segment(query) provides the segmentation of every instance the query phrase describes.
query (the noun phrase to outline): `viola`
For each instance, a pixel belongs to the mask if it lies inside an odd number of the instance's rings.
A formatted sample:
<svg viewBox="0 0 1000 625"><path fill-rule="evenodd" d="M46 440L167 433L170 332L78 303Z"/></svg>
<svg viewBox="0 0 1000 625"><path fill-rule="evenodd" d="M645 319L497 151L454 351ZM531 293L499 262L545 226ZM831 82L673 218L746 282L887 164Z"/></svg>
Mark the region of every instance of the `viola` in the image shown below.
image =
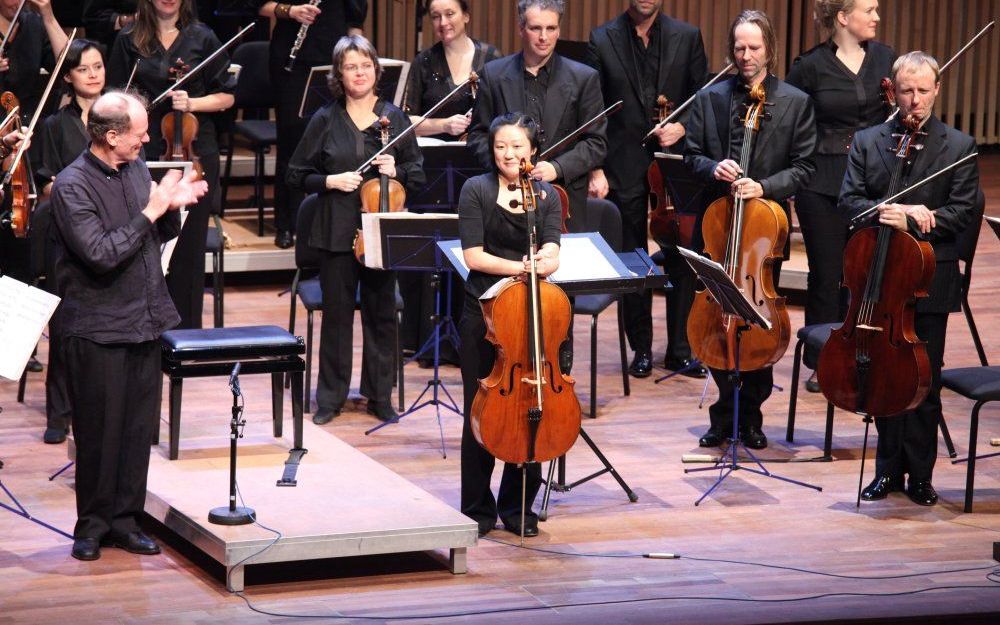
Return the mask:
<svg viewBox="0 0 1000 625"><path fill-rule="evenodd" d="M790 322L784 298L777 296L773 281L774 264L781 258L789 228L787 216L781 206L774 201L762 198L744 200L736 194L716 199L705 211L702 227L706 255L718 260L762 316L771 322L771 330L754 325L744 331L740 343L739 362L741 371L752 371L772 365L785 353L790 337ZM707 289L696 292L687 325L688 336L694 356L708 367L723 370L734 370L736 361L734 350L736 331L744 322L725 313ZM744 137L739 164L743 172L750 171L753 141L764 113L766 94L762 83L753 87L750 94L751 103L744 119Z"/></svg>
<svg viewBox="0 0 1000 625"><path fill-rule="evenodd" d="M28 162L23 159L15 163L10 173L9 191L11 196L10 215L9 219L11 229L15 237L22 238L27 237L32 207L31 183L28 168ZM18 128L20 124L19 105L17 97L11 91L4 91L0 97L0 106L11 119L0 129L0 136L4 136Z"/></svg>
<svg viewBox="0 0 1000 625"><path fill-rule="evenodd" d="M855 232L845 247L843 284L851 291L850 306L844 324L833 332L821 351L817 371L819 384L828 401L842 409L872 416L889 416L913 409L926 397L931 385L931 368L925 344L917 338L914 321L916 299L927 296L935 268L935 256L931 245L891 226L881 224ZM904 130L894 151L896 159L887 196L892 196L900 189L905 169L922 146L919 120L909 116L903 120Z"/></svg>
<svg viewBox="0 0 1000 625"><path fill-rule="evenodd" d="M690 247L696 215L681 215L671 203L667 193L662 161L663 159L656 157L647 170L647 181L650 191L650 212L649 229L651 237L661 247L681 245L685 247ZM661 94L657 99L657 123L663 122L672 114L673 103Z"/></svg>
<svg viewBox="0 0 1000 625"><path fill-rule="evenodd" d="M384 174L380 174L378 178L371 179L362 184L360 191L362 212L376 212L383 213L404 211L406 196L404 186L396 180ZM354 253L359 263L364 264L364 250L363 231L359 228L356 233L353 245ZM390 120L384 116L378 122L381 144L384 148L390 143Z"/></svg>
<svg viewBox="0 0 1000 625"><path fill-rule="evenodd" d="M530 177L531 164L522 160L519 182L528 229L527 258L532 259L530 272L501 286L495 297L482 303L487 339L495 345L497 356L490 374L482 379L471 408L470 421L475 439L495 457L506 462L520 464L549 461L565 454L575 442L581 428L581 408L574 390L575 380L562 372L559 366L558 350L569 329L572 312L568 297L560 287L539 277L533 260L537 251L536 216L537 196Z"/></svg>
<svg viewBox="0 0 1000 625"><path fill-rule="evenodd" d="M197 172L199 179L204 178L204 171L201 165L200 160L193 147L193 143L197 138L199 127L198 119L192 112L173 110L161 119L161 134L166 144L166 148L160 159L164 161L191 161L193 169ZM168 70L174 81L175 87L188 73L191 67L178 57L173 66Z"/></svg>

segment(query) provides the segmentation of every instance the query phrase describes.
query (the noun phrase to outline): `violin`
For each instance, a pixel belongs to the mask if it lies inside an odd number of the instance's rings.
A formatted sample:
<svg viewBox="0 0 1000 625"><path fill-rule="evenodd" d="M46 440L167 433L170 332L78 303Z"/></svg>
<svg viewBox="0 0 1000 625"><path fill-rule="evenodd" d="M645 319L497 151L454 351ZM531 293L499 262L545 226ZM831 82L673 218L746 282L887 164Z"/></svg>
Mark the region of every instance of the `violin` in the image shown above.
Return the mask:
<svg viewBox="0 0 1000 625"><path fill-rule="evenodd" d="M564 455L576 441L581 425L580 404L574 390L575 380L562 372L559 366L558 350L569 329L572 312L568 297L559 286L539 278L534 259L537 252L537 195L530 177L531 164L522 160L518 182L528 227L528 244L527 257L531 259L530 272L506 283L491 300L481 302L486 328L486 339L495 345L497 356L490 374L481 380L471 408L470 421L475 439L495 457L509 463L521 464L547 461Z"/></svg>
<svg viewBox="0 0 1000 625"><path fill-rule="evenodd" d="M931 245L891 226L882 224L860 230L851 237L845 248L843 283L851 292L850 307L842 327L834 330L821 351L817 371L820 386L828 401L842 409L872 416L889 416L913 409L926 397L931 385L931 369L925 343L917 338L914 321L916 299L927 296L935 268L935 256ZM921 141L925 133L919 130L920 122L911 115L902 121L904 130L894 151L896 160L887 195L892 196L900 189L905 169L922 146Z"/></svg>
<svg viewBox="0 0 1000 625"><path fill-rule="evenodd" d="M647 170L647 181L650 191L650 201L651 205L649 227L650 234L660 247L677 246L690 247L695 220L694 215L680 215L670 201L667 193L662 162L662 158L655 158ZM663 95L657 97L657 123L667 119L672 113L673 103Z"/></svg>
<svg viewBox="0 0 1000 625"><path fill-rule="evenodd" d="M362 212L376 212L383 213L404 211L406 196L404 187L400 182L384 174L380 174L378 178L371 179L362 184L360 191ZM377 123L379 128L380 140L383 149L390 144L390 120L384 116ZM364 250L363 231L359 228L356 233L353 245L354 253L359 263L364 264Z"/></svg>
<svg viewBox="0 0 1000 625"><path fill-rule="evenodd" d="M764 198L742 199L736 193L715 200L705 211L702 227L706 255L718 260L762 316L771 322L771 330L754 325L743 333L740 344L739 361L741 371L757 370L775 364L785 352L790 338L790 322L784 298L776 295L773 280L774 263L781 259L789 228L787 215L778 203ZM736 361L734 350L736 332L742 321L724 313L707 288L696 292L687 325L687 331L693 355L708 367L723 370L734 370ZM762 82L752 88L750 94L751 103L744 119L744 137L739 164L743 172L750 171L753 140L764 112L766 96Z"/></svg>
<svg viewBox="0 0 1000 625"><path fill-rule="evenodd" d="M160 159L164 161L192 161L192 168L197 172L199 180L204 178L204 172L193 146L198 134L199 124L197 117L191 112L173 110L161 119L161 134L166 144L166 149ZM177 58L173 66L168 70L174 81L175 86L183 79L190 69L190 65L186 64L181 58Z"/></svg>
<svg viewBox="0 0 1000 625"><path fill-rule="evenodd" d="M23 159L14 164L10 173L9 190L11 196L10 213L9 221L12 232L16 238L25 238L28 234L29 224L33 201L35 197L32 193L30 176L27 161ZM17 97L11 91L4 91L0 97L0 105L9 119L0 129L0 137L18 129L20 125L20 117L17 113L20 109Z"/></svg>

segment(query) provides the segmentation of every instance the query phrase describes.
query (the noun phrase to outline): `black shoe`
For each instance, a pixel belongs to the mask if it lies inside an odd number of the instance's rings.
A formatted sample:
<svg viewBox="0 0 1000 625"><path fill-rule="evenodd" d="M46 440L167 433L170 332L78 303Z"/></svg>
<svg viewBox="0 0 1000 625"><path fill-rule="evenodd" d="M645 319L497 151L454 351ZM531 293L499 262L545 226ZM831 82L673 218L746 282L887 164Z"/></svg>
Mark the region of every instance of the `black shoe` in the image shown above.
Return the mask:
<svg viewBox="0 0 1000 625"><path fill-rule="evenodd" d="M291 231L285 230L278 230L275 237L274 242L277 247L283 249L288 249L294 246L294 237Z"/></svg>
<svg viewBox="0 0 1000 625"><path fill-rule="evenodd" d="M312 418L313 423L319 425L323 425L330 422L331 420L340 415L341 411L340 409L334 409L318 408Z"/></svg>
<svg viewBox="0 0 1000 625"><path fill-rule="evenodd" d="M381 421L386 422L398 420L399 416L389 401L384 403L369 401L366 408L367 413L373 415Z"/></svg>
<svg viewBox="0 0 1000 625"><path fill-rule="evenodd" d="M757 450L766 449L768 442L766 437L759 426L750 426L741 430L740 437L741 441L747 448Z"/></svg>
<svg viewBox="0 0 1000 625"><path fill-rule="evenodd" d="M907 496L916 504L924 506L932 506L936 504L938 500L938 495L932 485L930 480L911 480L906 490Z"/></svg>
<svg viewBox="0 0 1000 625"><path fill-rule="evenodd" d="M58 427L47 427L44 433L43 438L44 443L49 444L58 444L65 441L67 432L66 428Z"/></svg>
<svg viewBox="0 0 1000 625"><path fill-rule="evenodd" d="M141 531L130 532L124 536L118 536L110 535L107 542L110 546L120 548L132 553L142 555L155 555L161 552L159 545L153 539L146 535Z"/></svg>
<svg viewBox="0 0 1000 625"><path fill-rule="evenodd" d="M73 558L84 561L92 561L100 558L100 540L96 538L76 538L74 540L71 554Z"/></svg>
<svg viewBox="0 0 1000 625"><path fill-rule="evenodd" d="M818 381L816 377L816 373L815 370L805 383L805 388L807 392L813 393L817 393L822 392Z"/></svg>
<svg viewBox="0 0 1000 625"><path fill-rule="evenodd" d="M699 440L699 446L708 448L713 447L718 447L726 440L726 436L720 431L715 428L710 427L706 432Z"/></svg>
<svg viewBox="0 0 1000 625"><path fill-rule="evenodd" d="M687 377L703 379L707 376L707 370L699 363L690 358L675 358L665 357L664 362L665 369L678 372L682 375Z"/></svg>
<svg viewBox="0 0 1000 625"><path fill-rule="evenodd" d="M633 377L640 378L644 378L650 376L652 369L652 361L650 352L641 352L637 351L629 368L629 372Z"/></svg>
<svg viewBox="0 0 1000 625"><path fill-rule="evenodd" d="M42 362L38 361L36 357L32 356L29 360L26 365L26 370L30 372L37 373L43 371L43 367Z"/></svg>
<svg viewBox="0 0 1000 625"><path fill-rule="evenodd" d="M902 479L887 475L878 476L862 491L861 498L866 501L873 501L885 499L890 492L899 491L903 489Z"/></svg>
<svg viewBox="0 0 1000 625"><path fill-rule="evenodd" d="M539 535L537 523L527 519L524 529L523 537L535 537ZM522 535L519 521L508 522L504 521L503 525L504 529L509 532L518 536Z"/></svg>

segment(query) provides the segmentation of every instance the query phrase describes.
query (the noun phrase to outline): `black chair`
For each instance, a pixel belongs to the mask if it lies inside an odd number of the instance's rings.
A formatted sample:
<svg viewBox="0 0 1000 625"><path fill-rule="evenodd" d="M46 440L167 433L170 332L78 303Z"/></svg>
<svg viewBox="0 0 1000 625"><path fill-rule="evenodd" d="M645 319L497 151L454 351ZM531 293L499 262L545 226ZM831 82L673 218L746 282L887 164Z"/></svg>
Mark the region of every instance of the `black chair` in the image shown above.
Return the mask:
<svg viewBox="0 0 1000 625"><path fill-rule="evenodd" d="M234 95L234 112L244 111L244 119L234 123L228 134L226 164L221 183L221 206L225 206L231 174L235 135L245 139L254 153L254 199L258 214L258 236L264 236L264 155L276 142L276 123L268 119L247 119L245 113L249 110L267 110L275 106L269 80L268 58L269 41L255 41L241 44L234 52L232 62L242 66Z"/></svg>
<svg viewBox="0 0 1000 625"><path fill-rule="evenodd" d="M314 329L314 312L322 310L322 290L318 274L320 262L320 252L308 244L308 234L311 230L314 216L319 204L317 194L311 194L304 199L297 216L297 232L304 234L296 238L295 249L296 270L291 288L291 297L289 323L289 333L294 334L296 321L297 299L301 302L307 313L304 400L305 412L311 412L311 374L312 348ZM401 412L404 408L404 379L403 360L400 345L400 328L402 320L403 303L397 288L395 309L396 313L396 348L398 405ZM356 297L355 306L359 305L360 289Z"/></svg>
<svg viewBox="0 0 1000 625"><path fill-rule="evenodd" d="M942 386L967 398L975 401L970 418L970 433L968 454L966 458L953 460L953 464L967 462L967 469L964 510L967 514L972 512L973 504L975 461L1000 455L1000 452L976 456L979 418L980 410L984 404L1000 400L1000 367L994 366L972 367L943 370L941 376Z"/></svg>
<svg viewBox="0 0 1000 625"><path fill-rule="evenodd" d="M623 390L624 396L630 396L630 391L626 353L622 302L621 295L599 294L575 296L573 303L573 314L587 315L591 316L590 367L590 418L596 418L597 376L597 326L598 316L612 304L616 304ZM587 225L601 234L614 251L620 250L622 242L622 227L619 209L611 201L589 198L587 202Z"/></svg>
<svg viewBox="0 0 1000 625"><path fill-rule="evenodd" d="M983 192L979 190L973 212L973 219L957 240L959 257L963 264L962 273L962 309L970 329L978 355L983 366L987 365L986 355L968 301L968 296L972 273L973 262L983 219L985 200ZM800 366L803 360L803 345L808 346L818 354L829 337L832 329L839 327L840 323L816 324L800 328L796 335L798 339L795 350L788 417L786 429L786 441L794 443L794 426L797 401ZM830 450L832 439L833 413L834 406L828 402L824 449L824 457L830 457ZM942 417L939 425L950 457L956 458L957 454L945 419Z"/></svg>

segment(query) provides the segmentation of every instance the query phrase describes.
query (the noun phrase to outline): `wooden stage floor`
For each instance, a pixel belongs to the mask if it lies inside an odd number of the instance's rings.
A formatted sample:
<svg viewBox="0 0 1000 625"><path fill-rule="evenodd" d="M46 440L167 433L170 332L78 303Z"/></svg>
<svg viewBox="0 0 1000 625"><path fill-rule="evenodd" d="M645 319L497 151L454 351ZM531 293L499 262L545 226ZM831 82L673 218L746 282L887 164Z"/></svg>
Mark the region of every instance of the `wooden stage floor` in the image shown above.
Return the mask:
<svg viewBox="0 0 1000 625"><path fill-rule="evenodd" d="M823 486L821 493L740 471L697 508L692 503L714 481L711 474L684 475L681 455L698 452L697 439L707 425L707 410L697 408L702 382L684 378L654 386L652 379L633 380L631 397L621 397L613 309L601 317L597 419L584 422L587 431L640 497L631 504L609 475L554 497L549 520L541 524L541 535L519 549L513 536L499 529L468 551L468 574L456 576L433 554L320 561L303 568L264 565L247 572L247 596L260 610L356 623L381 619L427 623L750 623L915 621L1000 623L1000 586L986 577L999 566L992 558L995 541L1000 541L1000 460L978 464L975 513L962 513L965 466L951 464L941 444L934 482L942 498L935 508L916 507L900 493L854 510L863 428L859 418L838 412L834 432L834 463L801 462L767 465L779 474ZM255 613L225 590L220 569L169 537L162 556L142 557L107 548L97 563L72 560L69 540L0 509L0 623L286 623L300 620ZM65 446L46 446L39 440L44 426L43 375L31 375L25 404L15 404L16 383L0 381L0 457L5 463L0 478L33 515L69 532L75 519L72 470L50 482L46 477L65 462ZM375 423L359 399L325 429L452 506L458 507L460 418L442 412L448 457L441 459L436 415L430 407L368 437L363 432ZM775 369L775 381L786 386L765 404L765 431L772 443L761 457L807 459L821 454L825 403L820 396L800 392L796 443L783 442L793 353L791 348ZM970 299L989 355L1000 349L1000 240L983 228ZM223 445L228 431L229 397L223 380L197 379L185 382L184 439L216 437ZM289 300L277 296L283 285L228 288L226 325L286 324ZM264 375L244 378L249 432L269 429L269 379ZM946 354L947 368L978 364L962 315L952 315ZM970 402L945 391L944 412L960 454L968 447ZM580 318L576 326L578 391L587 403L589 324ZM990 155L982 165L990 215L1000 215L1000 158ZM589 474L601 466L581 441L569 454L569 479ZM983 409L979 449L987 454L989 437L1000 436L1000 405ZM410 364L405 372L409 402L423 389L430 372ZM654 300L655 350L663 357L663 299ZM457 399L461 394L459 370L445 366L442 377ZM680 560L641 558L646 552L680 553ZM791 308L793 328L802 325L802 308ZM355 360L360 360L360 324L356 324ZM330 491L330 507L335 510L337 493Z"/></svg>

